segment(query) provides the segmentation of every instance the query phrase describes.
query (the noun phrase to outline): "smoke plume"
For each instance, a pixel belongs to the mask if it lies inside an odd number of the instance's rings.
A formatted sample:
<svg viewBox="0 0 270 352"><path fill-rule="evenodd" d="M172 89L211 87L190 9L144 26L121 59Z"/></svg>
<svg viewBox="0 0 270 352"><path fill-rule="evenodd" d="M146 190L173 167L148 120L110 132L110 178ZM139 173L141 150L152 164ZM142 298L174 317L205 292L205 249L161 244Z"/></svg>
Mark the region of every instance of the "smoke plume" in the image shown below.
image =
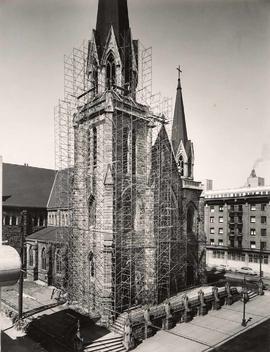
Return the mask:
<svg viewBox="0 0 270 352"><path fill-rule="evenodd" d="M270 161L270 145L268 144L264 144L262 148L261 157L259 158L254 162L253 169L257 169L255 168L262 162L266 161Z"/></svg>

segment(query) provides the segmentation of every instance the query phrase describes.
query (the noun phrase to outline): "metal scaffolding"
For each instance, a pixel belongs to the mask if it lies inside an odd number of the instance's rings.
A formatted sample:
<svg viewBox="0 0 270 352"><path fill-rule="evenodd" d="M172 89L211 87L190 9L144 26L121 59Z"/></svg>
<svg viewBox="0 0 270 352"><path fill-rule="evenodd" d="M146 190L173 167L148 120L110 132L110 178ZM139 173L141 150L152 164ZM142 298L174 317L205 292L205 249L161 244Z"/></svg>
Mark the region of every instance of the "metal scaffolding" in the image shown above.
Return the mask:
<svg viewBox="0 0 270 352"><path fill-rule="evenodd" d="M93 43L84 42L79 49L73 49L72 53L64 58L64 99L60 100L55 112L56 168L59 174L59 180L57 189L59 209L65 208L69 213L69 233L66 264L67 278L65 289L68 293L70 301L85 314L93 315L107 309L114 315L138 304L155 304L174 294L184 287L184 269L186 257L186 239L182 232L181 183L165 129L166 117L171 114L171 99L162 99L160 94L152 95L152 49L139 46L138 57L138 81L131 83L137 86L136 96L123 93L119 87L114 87L111 92L116 111L112 117L108 116L105 124L99 124L96 129L88 118L90 111L98 122L105 112L97 107L106 100L105 88L99 80L99 92L94 94L95 84L88 70L88 63L94 61ZM127 61L133 53L124 47L120 48L123 64ZM84 123L76 124L77 117L84 118ZM111 212L111 222L106 222L109 208ZM110 135L112 150L108 147L107 140ZM111 208L105 203L112 198ZM108 154L112 155L110 168ZM123 77L118 77L116 81L121 82ZM61 235L61 227L59 227L59 239Z"/></svg>

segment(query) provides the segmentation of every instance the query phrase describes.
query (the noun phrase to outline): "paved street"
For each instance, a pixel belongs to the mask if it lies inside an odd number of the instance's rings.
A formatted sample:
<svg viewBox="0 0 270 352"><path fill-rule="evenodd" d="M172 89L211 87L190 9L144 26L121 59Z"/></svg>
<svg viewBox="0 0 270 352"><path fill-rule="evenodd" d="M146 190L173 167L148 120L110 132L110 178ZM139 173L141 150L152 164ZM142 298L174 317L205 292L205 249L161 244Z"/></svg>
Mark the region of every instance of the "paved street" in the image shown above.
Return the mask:
<svg viewBox="0 0 270 352"><path fill-rule="evenodd" d="M237 302L230 306L224 306L218 311L211 311L206 316L194 318L190 323L177 324L176 327L169 331L161 331L138 346L136 350L138 352L187 352L198 352L214 350L214 347L231 339L248 329L270 318L270 294L260 297L256 297L247 303L246 308L246 316L251 319L246 328L241 326L242 316L242 312L243 302ZM265 350L257 348L257 352L264 352ZM224 352L221 348L216 350ZM264 342L262 339L261 343L263 347ZM237 349L237 352L242 350Z"/></svg>
<svg viewBox="0 0 270 352"><path fill-rule="evenodd" d="M215 349L216 352L255 352L253 351L260 352L270 352L270 319L265 322L242 334L231 340L220 347Z"/></svg>

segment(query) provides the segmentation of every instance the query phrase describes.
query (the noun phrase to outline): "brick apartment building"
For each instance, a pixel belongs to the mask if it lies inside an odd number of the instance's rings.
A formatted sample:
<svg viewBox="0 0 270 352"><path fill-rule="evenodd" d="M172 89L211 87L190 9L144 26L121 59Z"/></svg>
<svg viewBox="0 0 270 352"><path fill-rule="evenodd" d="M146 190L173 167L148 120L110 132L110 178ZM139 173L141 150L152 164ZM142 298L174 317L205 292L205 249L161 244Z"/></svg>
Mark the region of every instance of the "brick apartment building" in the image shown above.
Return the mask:
<svg viewBox="0 0 270 352"><path fill-rule="evenodd" d="M270 186L264 186L264 179L256 176L255 170L253 170L247 181L246 186L242 188L214 191L207 191L203 194L205 201L205 231L207 238L207 252L206 256L208 265L217 265L224 264L235 269L247 266L259 272L261 259L262 270L265 275L270 275Z"/></svg>

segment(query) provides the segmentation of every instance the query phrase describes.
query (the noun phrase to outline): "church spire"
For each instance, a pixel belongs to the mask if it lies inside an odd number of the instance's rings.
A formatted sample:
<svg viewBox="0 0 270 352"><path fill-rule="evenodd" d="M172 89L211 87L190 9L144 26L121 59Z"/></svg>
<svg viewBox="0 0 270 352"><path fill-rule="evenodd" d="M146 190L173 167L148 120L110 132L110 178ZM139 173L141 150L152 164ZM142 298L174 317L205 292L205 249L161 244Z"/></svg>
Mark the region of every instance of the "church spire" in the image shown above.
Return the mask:
<svg viewBox="0 0 270 352"><path fill-rule="evenodd" d="M99 0L98 7L98 11L96 29L96 37L98 49L98 53L100 57L102 56L106 43L109 32L111 27L113 27L114 33L119 46L120 47L127 43L130 38L130 32L128 11L127 0Z"/></svg>
<svg viewBox="0 0 270 352"><path fill-rule="evenodd" d="M175 155L177 154L181 142L181 140L185 148L188 140L187 131L185 117L184 107L182 94L181 81L181 74L182 72L179 65L178 69L177 67L178 73L178 81L176 97L174 115L173 119L172 132L172 144Z"/></svg>

